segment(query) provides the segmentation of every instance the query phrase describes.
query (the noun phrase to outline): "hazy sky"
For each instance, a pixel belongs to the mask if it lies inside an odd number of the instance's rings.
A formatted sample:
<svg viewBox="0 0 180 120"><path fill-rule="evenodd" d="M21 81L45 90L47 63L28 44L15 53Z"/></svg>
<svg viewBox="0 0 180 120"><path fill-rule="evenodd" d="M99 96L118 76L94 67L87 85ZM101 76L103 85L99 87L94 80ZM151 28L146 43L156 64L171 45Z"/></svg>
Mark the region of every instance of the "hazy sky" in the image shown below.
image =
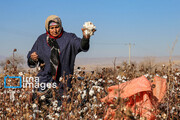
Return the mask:
<svg viewBox="0 0 180 120"><path fill-rule="evenodd" d="M173 43L178 35L180 40L180 0L88 0L26 0L3 0L0 4L0 56L7 56L11 55L14 48L17 49L19 54L26 56L28 52L32 47L34 43L39 35L45 32L45 21L48 16L53 14L59 16L62 20L63 26L65 31L75 33L77 36L82 37L81 29L85 21L90 21L96 25L97 29L94 36L92 36L90 43L90 50L86 53L80 53L77 57L109 57L128 56L128 45L124 45L127 43L135 43L135 46L132 46L132 56L169 56L169 47L172 47ZM173 55L180 55L180 41L177 42Z"/></svg>

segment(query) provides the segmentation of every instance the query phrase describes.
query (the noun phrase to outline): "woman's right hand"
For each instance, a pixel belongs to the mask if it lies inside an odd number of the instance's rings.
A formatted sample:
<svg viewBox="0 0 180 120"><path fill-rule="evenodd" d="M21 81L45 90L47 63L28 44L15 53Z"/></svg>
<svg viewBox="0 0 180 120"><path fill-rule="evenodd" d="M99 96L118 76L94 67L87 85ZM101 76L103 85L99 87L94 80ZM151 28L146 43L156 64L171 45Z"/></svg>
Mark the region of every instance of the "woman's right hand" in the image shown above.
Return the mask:
<svg viewBox="0 0 180 120"><path fill-rule="evenodd" d="M33 52L31 55L31 59L35 61L38 61L38 56L36 52Z"/></svg>

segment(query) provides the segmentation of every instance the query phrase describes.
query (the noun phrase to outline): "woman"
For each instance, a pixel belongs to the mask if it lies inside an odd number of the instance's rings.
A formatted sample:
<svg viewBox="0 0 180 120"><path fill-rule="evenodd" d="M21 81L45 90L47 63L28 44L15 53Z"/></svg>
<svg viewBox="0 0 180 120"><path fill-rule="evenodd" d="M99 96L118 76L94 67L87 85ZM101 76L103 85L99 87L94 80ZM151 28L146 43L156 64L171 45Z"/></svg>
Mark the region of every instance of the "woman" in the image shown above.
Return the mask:
<svg viewBox="0 0 180 120"><path fill-rule="evenodd" d="M39 36L28 55L27 54L28 62L28 66L32 68L37 66L39 62L41 69L38 75L40 83L46 83L56 82L60 89L62 85L59 81L60 77L62 76L73 75L75 58L78 53L82 51L86 52L89 48L89 41L90 35L86 35L84 31L84 29L82 29L83 34L83 38L82 39L78 38L75 34L71 33L68 33L63 30L61 19L57 16L55 15L51 15L46 19L45 24L46 33L43 34ZM71 88L71 79L70 77L67 81L67 87Z"/></svg>

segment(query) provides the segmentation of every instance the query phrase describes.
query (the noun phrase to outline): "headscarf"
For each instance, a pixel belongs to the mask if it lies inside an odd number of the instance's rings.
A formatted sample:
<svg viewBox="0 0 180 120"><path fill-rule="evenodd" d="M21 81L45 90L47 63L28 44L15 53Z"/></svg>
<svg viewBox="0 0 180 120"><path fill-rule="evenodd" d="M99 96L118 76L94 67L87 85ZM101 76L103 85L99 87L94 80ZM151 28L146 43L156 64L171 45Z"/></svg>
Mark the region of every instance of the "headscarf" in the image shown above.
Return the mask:
<svg viewBox="0 0 180 120"><path fill-rule="evenodd" d="M59 65L60 60L59 56L60 52L59 46L56 40L57 39L61 37L63 33L63 30L61 20L58 16L54 15L52 15L48 17L45 22L45 26L47 33L46 31L47 35L47 43L51 48L50 62L51 72L52 77L55 81L56 80L58 79L56 78L58 73L57 73ZM60 27L61 28L60 33L57 37L54 37L49 34L49 27L50 23L51 23L53 22L57 23Z"/></svg>
<svg viewBox="0 0 180 120"><path fill-rule="evenodd" d="M46 31L49 31L49 26L50 22L53 22L51 21L55 22L60 25L61 31L62 29L62 24L61 20L58 16L54 15L50 15L46 20L45 23L45 27Z"/></svg>

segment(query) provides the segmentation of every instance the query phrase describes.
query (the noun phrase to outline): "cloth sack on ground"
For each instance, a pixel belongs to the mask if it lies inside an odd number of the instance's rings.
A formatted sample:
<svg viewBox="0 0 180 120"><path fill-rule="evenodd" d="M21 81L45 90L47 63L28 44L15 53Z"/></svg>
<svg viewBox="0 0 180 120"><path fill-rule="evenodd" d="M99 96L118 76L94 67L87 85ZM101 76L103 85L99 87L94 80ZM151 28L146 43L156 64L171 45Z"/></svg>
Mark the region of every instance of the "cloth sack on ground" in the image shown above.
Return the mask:
<svg viewBox="0 0 180 120"><path fill-rule="evenodd" d="M144 76L140 76L142 77L136 78L134 79L118 85L112 86L108 88L108 95L100 100L102 101L100 102L105 102L107 105L107 110L106 114L104 118L106 120L114 120L117 113L117 109L119 108L118 104L115 109L114 107L112 110L111 105L114 104L115 104L115 99L120 98L124 100L124 99L128 99L129 100L125 102L125 109L128 110L129 110L136 115L140 115L140 117L143 117L147 119L148 120L153 120L155 119L156 111L155 111L158 105L161 101L166 91L166 79L161 78L157 76L155 77L152 83Z"/></svg>

